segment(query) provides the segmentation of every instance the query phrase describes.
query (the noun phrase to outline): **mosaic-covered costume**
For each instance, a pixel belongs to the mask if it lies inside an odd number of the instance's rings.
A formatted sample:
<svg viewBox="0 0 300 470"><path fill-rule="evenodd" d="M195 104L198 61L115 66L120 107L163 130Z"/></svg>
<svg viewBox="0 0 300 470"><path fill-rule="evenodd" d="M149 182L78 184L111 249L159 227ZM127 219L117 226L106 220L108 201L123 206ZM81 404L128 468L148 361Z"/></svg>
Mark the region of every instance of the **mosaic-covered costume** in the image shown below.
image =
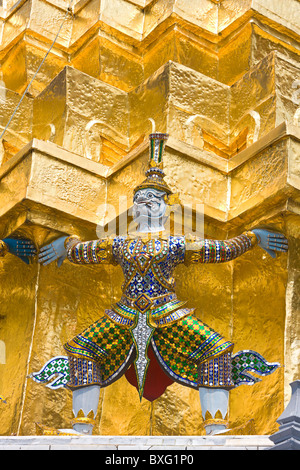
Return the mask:
<svg viewBox="0 0 300 470"><path fill-rule="evenodd" d="M189 265L193 263L219 263L229 261L251 249L255 242L255 237L250 231L230 240L218 241L176 236L138 237L134 238L126 237L82 242L74 237L69 238L66 245L68 258L72 263L83 264L100 264L107 263L121 266L125 277L120 301L104 312L100 319L70 341L64 346L69 358L70 376L68 386L71 390L94 384L104 387L114 382L126 372L132 364L136 373L137 385L140 397L144 396L149 399L156 399L160 391L149 397L145 391L146 378L149 383L155 362L161 366L156 371L164 376L166 385L174 381L192 388L207 387L218 387L229 389L233 387L231 376L231 352L234 345L203 323L193 315L194 309L185 307L186 302L177 299L173 274L175 267L182 263Z"/></svg>

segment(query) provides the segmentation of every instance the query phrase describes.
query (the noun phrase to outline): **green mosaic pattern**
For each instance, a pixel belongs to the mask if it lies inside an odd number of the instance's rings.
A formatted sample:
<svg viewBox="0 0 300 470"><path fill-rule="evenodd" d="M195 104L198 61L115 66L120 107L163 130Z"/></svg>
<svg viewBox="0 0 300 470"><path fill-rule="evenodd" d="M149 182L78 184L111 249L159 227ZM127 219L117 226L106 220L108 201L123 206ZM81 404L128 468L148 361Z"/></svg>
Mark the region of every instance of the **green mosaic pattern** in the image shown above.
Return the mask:
<svg viewBox="0 0 300 470"><path fill-rule="evenodd" d="M153 340L155 344L155 349L159 356L160 362L168 371L172 377L189 386L197 388L199 381L199 363L206 361L210 358L228 351L234 346L231 343L225 340L213 330L193 316L187 316L174 325L160 329L156 329L153 336Z"/></svg>
<svg viewBox="0 0 300 470"><path fill-rule="evenodd" d="M262 376L268 375L274 372L280 365L279 363L269 363L257 352L250 350L240 351L232 356L232 380L236 388L237 387L244 384L248 385L252 385L262 380L247 373L250 371ZM159 352L164 359L165 363L174 373L182 378L184 383L197 389L198 379L198 369L197 364L186 355L187 350L183 348L180 354L176 356L173 360L168 360L170 347L160 339L156 337L156 342L159 348ZM65 386L69 379L69 365L67 356L57 356L48 361L39 372L33 373L28 376L40 384L47 384L46 386L54 390ZM109 366L106 370L106 377L110 376L112 371ZM117 366L122 364L121 354L116 364Z"/></svg>
<svg viewBox="0 0 300 470"><path fill-rule="evenodd" d="M101 377L104 385L118 370L128 358L132 344L132 340L129 328L124 328L112 322L106 315L94 323L82 333L66 344L65 349L67 353L79 357L84 357L88 359L101 362Z"/></svg>
<svg viewBox="0 0 300 470"><path fill-rule="evenodd" d="M232 356L232 379L236 387L243 384L252 385L262 380L256 377L255 377L247 372L253 372L259 375L264 376L268 375L275 371L280 365L279 363L271 363L267 362L263 356L256 352L251 350L244 350L239 352Z"/></svg>
<svg viewBox="0 0 300 470"><path fill-rule="evenodd" d="M38 372L30 374L28 378L32 378L36 382L42 384L46 384L47 387L54 390L65 386L69 379L69 367L68 358L65 356L56 356L48 361Z"/></svg>

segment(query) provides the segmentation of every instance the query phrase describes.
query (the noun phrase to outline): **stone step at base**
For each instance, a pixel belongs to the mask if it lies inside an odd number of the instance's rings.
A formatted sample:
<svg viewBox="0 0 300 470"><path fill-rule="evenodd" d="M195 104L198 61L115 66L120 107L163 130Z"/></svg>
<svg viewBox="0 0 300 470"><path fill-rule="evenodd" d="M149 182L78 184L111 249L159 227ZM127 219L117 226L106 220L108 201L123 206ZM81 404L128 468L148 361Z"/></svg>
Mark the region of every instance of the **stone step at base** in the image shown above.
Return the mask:
<svg viewBox="0 0 300 470"><path fill-rule="evenodd" d="M0 450L101 450L109 452L122 451L149 451L155 455L160 451L177 451L180 453L186 453L198 450L268 450L274 445L268 436L259 435L237 436L232 435L228 436L121 436L14 436L0 436Z"/></svg>

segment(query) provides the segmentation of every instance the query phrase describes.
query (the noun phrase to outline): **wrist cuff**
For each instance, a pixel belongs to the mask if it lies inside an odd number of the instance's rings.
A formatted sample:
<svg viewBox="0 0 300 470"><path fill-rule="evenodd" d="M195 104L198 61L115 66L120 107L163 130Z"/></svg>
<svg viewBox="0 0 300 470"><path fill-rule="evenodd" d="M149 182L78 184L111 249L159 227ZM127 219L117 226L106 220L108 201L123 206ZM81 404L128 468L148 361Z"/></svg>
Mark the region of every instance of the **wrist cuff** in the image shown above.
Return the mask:
<svg viewBox="0 0 300 470"><path fill-rule="evenodd" d="M68 250L70 247L71 246L76 244L80 242L80 240L76 235L73 235L69 236L65 239L64 244L65 249Z"/></svg>
<svg viewBox="0 0 300 470"><path fill-rule="evenodd" d="M247 232L242 233L250 239L252 247L253 246L254 246L258 244L258 239L255 233L251 231L245 231Z"/></svg>

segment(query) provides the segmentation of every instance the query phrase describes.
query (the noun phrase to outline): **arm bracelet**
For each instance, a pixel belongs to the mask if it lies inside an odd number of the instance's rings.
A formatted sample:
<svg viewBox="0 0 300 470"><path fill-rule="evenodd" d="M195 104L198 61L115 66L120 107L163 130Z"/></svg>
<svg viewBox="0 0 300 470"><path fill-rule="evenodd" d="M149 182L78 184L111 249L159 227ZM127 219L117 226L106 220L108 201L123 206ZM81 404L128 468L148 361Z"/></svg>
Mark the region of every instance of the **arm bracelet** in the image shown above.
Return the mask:
<svg viewBox="0 0 300 470"><path fill-rule="evenodd" d="M80 242L81 241L76 235L73 235L69 236L65 239L64 244L65 249L67 250L73 245Z"/></svg>
<svg viewBox="0 0 300 470"><path fill-rule="evenodd" d="M250 239L251 242L251 245L254 246L258 244L258 239L255 233L251 231L247 231L242 234L246 236Z"/></svg>

